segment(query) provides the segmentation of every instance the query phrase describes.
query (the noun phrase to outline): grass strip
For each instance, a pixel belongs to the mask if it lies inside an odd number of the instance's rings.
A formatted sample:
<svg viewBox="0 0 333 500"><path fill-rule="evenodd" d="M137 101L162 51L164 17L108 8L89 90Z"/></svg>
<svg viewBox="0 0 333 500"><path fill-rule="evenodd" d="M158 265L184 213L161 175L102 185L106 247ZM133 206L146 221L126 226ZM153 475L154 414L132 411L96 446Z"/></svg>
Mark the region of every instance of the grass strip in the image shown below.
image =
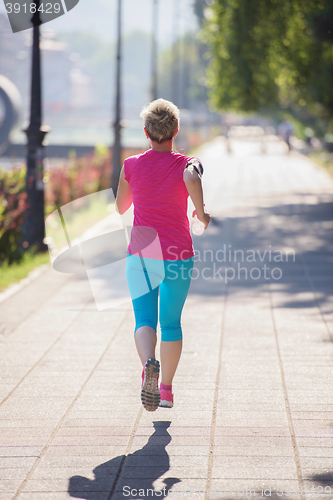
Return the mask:
<svg viewBox="0 0 333 500"><path fill-rule="evenodd" d="M23 257L21 261L17 263L13 263L10 265L6 262L1 265L0 270L0 292L2 292L11 285L17 283L21 280L27 277L29 273L37 267L49 263L50 261L49 252L34 254L26 252Z"/></svg>

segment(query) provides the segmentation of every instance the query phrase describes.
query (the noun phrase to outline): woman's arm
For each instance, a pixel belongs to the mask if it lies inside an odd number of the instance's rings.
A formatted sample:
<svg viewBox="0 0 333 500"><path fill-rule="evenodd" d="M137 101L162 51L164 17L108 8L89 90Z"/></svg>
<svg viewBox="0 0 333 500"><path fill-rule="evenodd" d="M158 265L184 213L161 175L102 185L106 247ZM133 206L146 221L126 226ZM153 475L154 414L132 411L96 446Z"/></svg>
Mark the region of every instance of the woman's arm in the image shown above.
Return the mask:
<svg viewBox="0 0 333 500"><path fill-rule="evenodd" d="M124 166L121 171L117 193L116 202L116 211L122 216L130 207L132 203L133 199L130 184L126 181L124 171Z"/></svg>
<svg viewBox="0 0 333 500"><path fill-rule="evenodd" d="M203 192L202 187L201 178L197 171L193 165L189 164L184 171L183 178L190 197L195 207L195 209L192 216L197 215L197 218L204 224L206 229L210 221L210 215L204 211Z"/></svg>

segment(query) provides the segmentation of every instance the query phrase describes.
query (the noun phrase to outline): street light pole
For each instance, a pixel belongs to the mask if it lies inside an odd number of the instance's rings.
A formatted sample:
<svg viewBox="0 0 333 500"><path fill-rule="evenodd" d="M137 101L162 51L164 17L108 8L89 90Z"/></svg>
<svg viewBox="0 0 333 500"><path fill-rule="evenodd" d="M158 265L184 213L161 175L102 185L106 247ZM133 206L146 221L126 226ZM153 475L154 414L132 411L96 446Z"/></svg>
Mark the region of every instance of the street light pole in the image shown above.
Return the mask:
<svg viewBox="0 0 333 500"><path fill-rule="evenodd" d="M113 159L113 166L111 186L115 196L116 195L121 169L121 38L122 0L118 0L117 30L117 44L116 67L116 92L115 111L114 134Z"/></svg>
<svg viewBox="0 0 333 500"><path fill-rule="evenodd" d="M31 19L33 28L32 67L30 121L29 126L23 130L27 136L27 164L26 181L27 203L28 207L25 216L23 228L24 241L23 246L27 248L34 245L38 251L46 251L47 247L43 241L45 236L44 207L43 157L43 140L50 128L46 126L42 126L41 81L40 42L40 32L39 27L41 23L39 10L40 0L35 0L36 10Z"/></svg>
<svg viewBox="0 0 333 500"><path fill-rule="evenodd" d="M153 0L153 5L152 28L152 88L151 92L152 100L157 99L157 44L158 22L158 0Z"/></svg>

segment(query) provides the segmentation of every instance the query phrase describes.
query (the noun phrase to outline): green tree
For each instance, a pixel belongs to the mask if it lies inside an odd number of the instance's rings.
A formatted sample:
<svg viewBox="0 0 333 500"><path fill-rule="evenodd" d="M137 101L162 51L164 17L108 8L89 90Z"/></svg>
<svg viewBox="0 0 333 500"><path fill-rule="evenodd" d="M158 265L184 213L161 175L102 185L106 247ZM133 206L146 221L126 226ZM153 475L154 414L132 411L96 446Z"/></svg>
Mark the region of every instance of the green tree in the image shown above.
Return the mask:
<svg viewBox="0 0 333 500"><path fill-rule="evenodd" d="M212 103L218 109L254 112L280 107L300 112L304 110L333 124L333 0L215 0L204 23L203 36L213 56L208 71L208 79Z"/></svg>

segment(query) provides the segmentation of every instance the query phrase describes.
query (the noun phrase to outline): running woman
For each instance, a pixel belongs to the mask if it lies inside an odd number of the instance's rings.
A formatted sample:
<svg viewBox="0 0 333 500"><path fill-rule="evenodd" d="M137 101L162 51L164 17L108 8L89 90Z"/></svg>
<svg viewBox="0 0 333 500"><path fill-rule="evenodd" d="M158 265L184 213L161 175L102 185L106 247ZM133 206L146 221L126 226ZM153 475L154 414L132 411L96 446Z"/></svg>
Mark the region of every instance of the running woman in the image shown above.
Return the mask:
<svg viewBox="0 0 333 500"><path fill-rule="evenodd" d="M204 211L203 194L201 181L202 167L198 160L180 154L173 150L173 140L179 129L179 110L172 102L162 99L157 99L149 104L140 114L144 121L144 133L151 143L151 148L142 154L126 158L121 172L116 201L117 210L122 216L134 203L134 221L128 253L126 273L136 321L134 336L137 351L143 366L142 376L141 399L144 408L149 411L154 411L159 407L173 407L172 382L181 356L182 342L181 314L188 293L192 273L194 252L187 213L188 195L196 208L193 212L206 228L210 221L210 215ZM158 303L161 334L160 354L161 366L161 383L158 389L159 363L154 356L157 341ZM158 236L160 253L151 243L153 233ZM146 241L146 247L150 250L143 255L145 244L141 241ZM144 281L146 289L138 289ZM156 276L160 276L159 280L156 286Z"/></svg>

